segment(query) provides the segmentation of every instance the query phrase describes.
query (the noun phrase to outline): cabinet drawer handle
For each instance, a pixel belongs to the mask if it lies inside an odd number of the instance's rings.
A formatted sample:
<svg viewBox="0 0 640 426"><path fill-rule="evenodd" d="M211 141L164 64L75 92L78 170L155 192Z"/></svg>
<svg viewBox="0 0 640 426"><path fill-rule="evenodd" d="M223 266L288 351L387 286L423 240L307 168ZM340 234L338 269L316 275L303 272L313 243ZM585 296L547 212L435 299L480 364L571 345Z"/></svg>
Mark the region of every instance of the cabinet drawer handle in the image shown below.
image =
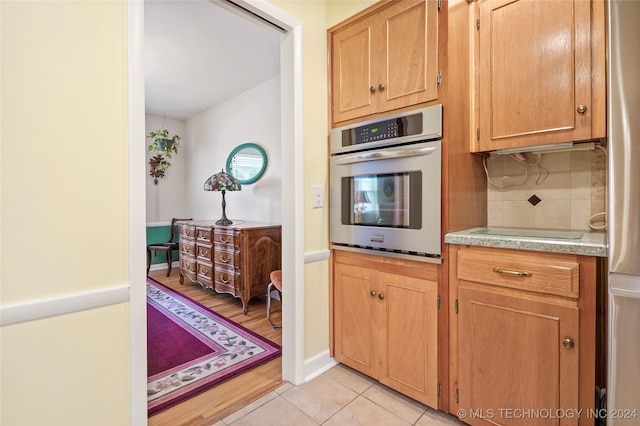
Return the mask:
<svg viewBox="0 0 640 426"><path fill-rule="evenodd" d="M228 238L224 238L222 237L221 236L220 241L224 243L228 243L230 242L230 238L226 237Z"/></svg>
<svg viewBox="0 0 640 426"><path fill-rule="evenodd" d="M374 93L376 89L375 88L374 86L371 86L369 90L370 90L371 93Z"/></svg>
<svg viewBox="0 0 640 426"><path fill-rule="evenodd" d="M232 259L230 258L224 258L222 255L220 258L221 262L226 263L230 263L228 262Z"/></svg>
<svg viewBox="0 0 640 426"><path fill-rule="evenodd" d="M506 270L501 268L494 267L493 270L494 272L507 275L511 275L525 277L531 277L532 273L530 272L526 272Z"/></svg>
<svg viewBox="0 0 640 426"><path fill-rule="evenodd" d="M381 91L384 91L385 87L384 84L379 84L378 88L380 92Z"/></svg>
<svg viewBox="0 0 640 426"><path fill-rule="evenodd" d="M569 338L564 338L562 341L562 342L566 349L572 349L574 346L574 342Z"/></svg>
<svg viewBox="0 0 640 426"><path fill-rule="evenodd" d="M378 295L378 298L381 300L385 299L384 298L384 293L383 295L382 293Z"/></svg>
<svg viewBox="0 0 640 426"><path fill-rule="evenodd" d="M587 106L582 104L578 106L577 111L579 113L585 113L587 109Z"/></svg>
<svg viewBox="0 0 640 426"><path fill-rule="evenodd" d="M222 282L226 284L230 282L230 280L229 279L225 279L224 275L223 277L222 275L220 278Z"/></svg>
<svg viewBox="0 0 640 426"><path fill-rule="evenodd" d="M372 297L375 297L376 293L375 291L371 291L370 294Z"/></svg>

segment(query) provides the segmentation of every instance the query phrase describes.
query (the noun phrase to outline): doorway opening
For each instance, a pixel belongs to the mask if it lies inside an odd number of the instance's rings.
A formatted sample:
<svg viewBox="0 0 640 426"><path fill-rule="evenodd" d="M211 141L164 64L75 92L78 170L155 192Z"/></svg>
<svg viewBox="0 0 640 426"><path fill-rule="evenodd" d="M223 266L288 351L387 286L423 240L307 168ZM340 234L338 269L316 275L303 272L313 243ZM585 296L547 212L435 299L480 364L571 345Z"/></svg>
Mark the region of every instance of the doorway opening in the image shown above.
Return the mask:
<svg viewBox="0 0 640 426"><path fill-rule="evenodd" d="M298 183L303 181L302 130L302 68L301 53L302 32L300 22L286 13L267 3L250 4L245 1L237 0L233 5L223 1L225 7L235 8L235 3L251 13L284 29L280 44L281 112L281 164L289 166L282 168L282 236L283 280L285 284L287 297L283 298L282 378L296 385L303 381L303 363L304 359L303 334L304 227L303 218L303 187ZM145 279L146 273L145 245L146 225L144 200L145 196L146 165L144 159L144 144L140 142L145 136L144 67L144 2L129 2L128 26L129 64L129 127L130 191L129 195L131 288L130 309L131 373L131 424L146 423L146 293Z"/></svg>

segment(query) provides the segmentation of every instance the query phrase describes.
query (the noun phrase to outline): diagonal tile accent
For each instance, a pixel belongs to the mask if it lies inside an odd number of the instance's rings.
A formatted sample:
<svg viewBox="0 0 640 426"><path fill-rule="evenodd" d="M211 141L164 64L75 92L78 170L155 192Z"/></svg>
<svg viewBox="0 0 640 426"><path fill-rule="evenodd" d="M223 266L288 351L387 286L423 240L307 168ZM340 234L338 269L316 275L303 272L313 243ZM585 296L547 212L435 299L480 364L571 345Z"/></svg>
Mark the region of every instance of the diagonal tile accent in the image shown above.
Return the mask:
<svg viewBox="0 0 640 426"><path fill-rule="evenodd" d="M317 423L321 424L358 396L356 392L324 376L319 376L311 381L295 387L282 394L283 398L292 403Z"/></svg>
<svg viewBox="0 0 640 426"><path fill-rule="evenodd" d="M279 396L232 423L226 423L235 426L252 426L259 425L263 426L276 425L317 426L318 425L298 408Z"/></svg>
<svg viewBox="0 0 640 426"><path fill-rule="evenodd" d="M338 364L324 373L322 376L326 377L360 394L377 382L372 379L356 371L342 365L343 364Z"/></svg>
<svg viewBox="0 0 640 426"><path fill-rule="evenodd" d="M379 384L374 384L361 395L365 397L380 406L411 424L415 423L422 415L426 411L428 407L391 389Z"/></svg>
<svg viewBox="0 0 640 426"><path fill-rule="evenodd" d="M371 401L365 397L359 396L357 399L345 407L323 424L325 426L343 426L347 425L352 426L407 426L411 424L405 421Z"/></svg>

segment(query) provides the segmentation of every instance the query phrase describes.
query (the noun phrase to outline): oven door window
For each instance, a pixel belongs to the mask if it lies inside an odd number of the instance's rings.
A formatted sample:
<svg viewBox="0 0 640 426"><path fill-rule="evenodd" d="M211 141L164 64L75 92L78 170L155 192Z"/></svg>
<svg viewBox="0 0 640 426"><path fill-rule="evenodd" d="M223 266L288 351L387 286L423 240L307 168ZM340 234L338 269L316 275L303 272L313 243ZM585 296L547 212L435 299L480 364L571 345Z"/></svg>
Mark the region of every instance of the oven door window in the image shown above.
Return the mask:
<svg viewBox="0 0 640 426"><path fill-rule="evenodd" d="M409 172L376 174L368 174L342 178L341 204L342 220L343 225L355 225L394 228L420 229L422 225L421 221L422 191L422 173L418 171Z"/></svg>

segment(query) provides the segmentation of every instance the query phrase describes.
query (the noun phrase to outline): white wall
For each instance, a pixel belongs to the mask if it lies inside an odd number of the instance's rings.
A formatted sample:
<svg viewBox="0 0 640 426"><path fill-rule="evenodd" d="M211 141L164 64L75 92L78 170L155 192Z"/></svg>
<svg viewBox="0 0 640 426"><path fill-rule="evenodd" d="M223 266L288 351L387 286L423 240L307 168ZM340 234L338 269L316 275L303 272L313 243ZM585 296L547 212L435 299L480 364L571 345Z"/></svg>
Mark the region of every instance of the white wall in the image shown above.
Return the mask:
<svg viewBox="0 0 640 426"><path fill-rule="evenodd" d="M150 115L145 115L145 135L154 130L167 129L172 137L175 133L181 137L179 144L178 154L174 154L168 161L172 164L165 172L164 177L158 179L158 185L154 184L154 178L150 176L148 160L154 155L147 148L151 140L146 138L143 142L146 155L146 221L148 226L156 224L163 225L170 223L172 217L183 218L191 217L190 210L186 202L186 184L188 165L188 159L185 153L187 147L193 143L186 134L184 121L171 119Z"/></svg>
<svg viewBox="0 0 640 426"><path fill-rule="evenodd" d="M222 212L222 195L218 192L208 192L203 190L203 184L207 178L225 168L227 157L234 148L244 143L256 143L264 149L267 155L267 168L261 179L251 185L243 185L240 192L226 192L226 216L232 220L238 219L242 220L275 223L281 223L280 98L280 78L276 77L261 84L186 121L186 135L190 142L183 147L188 166L186 171L185 190L189 216L201 220L220 219Z"/></svg>

